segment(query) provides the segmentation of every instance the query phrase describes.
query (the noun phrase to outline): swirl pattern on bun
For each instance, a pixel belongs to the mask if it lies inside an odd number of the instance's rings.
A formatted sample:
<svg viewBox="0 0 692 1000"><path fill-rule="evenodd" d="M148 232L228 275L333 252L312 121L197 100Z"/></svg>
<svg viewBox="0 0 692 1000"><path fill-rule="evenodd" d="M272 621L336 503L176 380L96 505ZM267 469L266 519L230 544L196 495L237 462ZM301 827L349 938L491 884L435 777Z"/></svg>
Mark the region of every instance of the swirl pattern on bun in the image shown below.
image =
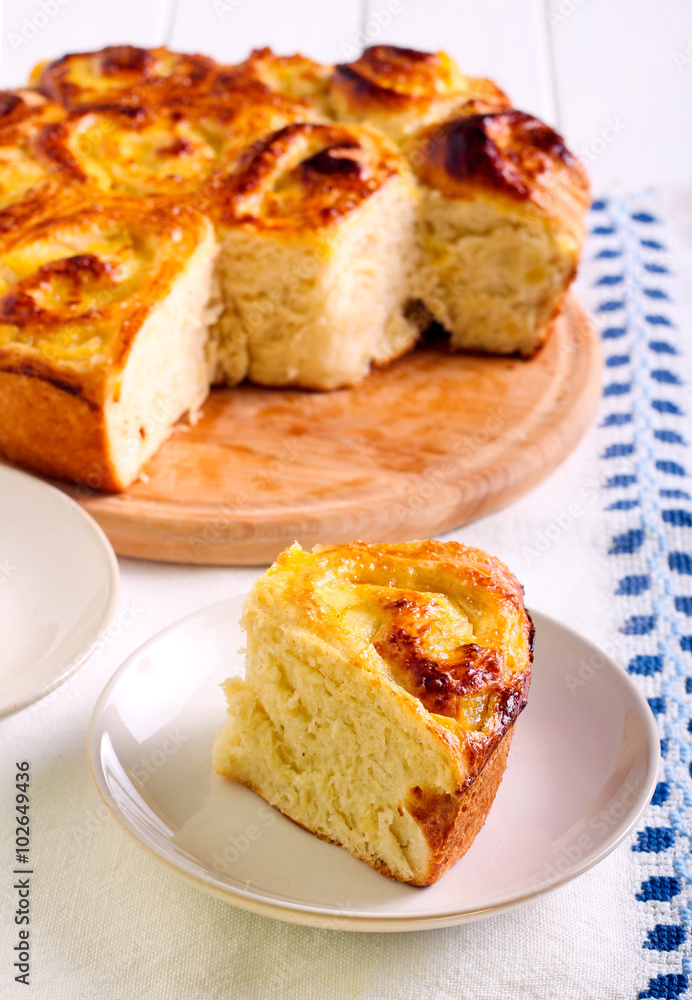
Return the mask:
<svg viewBox="0 0 692 1000"><path fill-rule="evenodd" d="M502 563L482 551L451 542L421 542L397 544L353 544L318 548L309 554L294 545L254 584L245 605L243 623L247 633L246 677L226 681L228 713L213 752L216 772L242 782L307 829L340 845L388 876L417 885L432 884L467 851L486 818L502 776L516 720L526 703L531 673L533 626L524 606L521 585Z"/></svg>
<svg viewBox="0 0 692 1000"><path fill-rule="evenodd" d="M0 233L13 230L49 211L51 203L68 180L61 167L43 156L40 147L40 139L46 127L64 118L65 112L62 106L45 98L38 92L28 89L0 92Z"/></svg>
<svg viewBox="0 0 692 1000"><path fill-rule="evenodd" d="M45 158L60 167L73 181L93 184L104 190L138 196L152 194L181 196L197 194L214 171L228 170L249 147L290 122L305 121L311 112L301 103L274 96L271 100L258 93L238 104L201 100L193 103L153 108L134 105L108 105L72 112L43 132L40 138L41 151Z"/></svg>
<svg viewBox="0 0 692 1000"><path fill-rule="evenodd" d="M175 53L164 47L148 49L127 45L115 45L90 53L69 54L55 61L40 63L31 74L31 83L52 99L68 107L116 103L145 104L186 101L210 93L219 70L214 60L203 55Z"/></svg>
<svg viewBox="0 0 692 1000"><path fill-rule="evenodd" d="M269 47L253 50L248 59L234 66L220 68L214 88L215 93L222 95L240 91L255 92L267 95L275 94L304 102L304 106L326 113L329 103L328 94L333 67L316 62L299 54L284 56L276 55Z"/></svg>
<svg viewBox="0 0 692 1000"><path fill-rule="evenodd" d="M51 217L21 231L0 237L0 449L7 457L44 473L110 490L124 489L165 438L176 419L200 406L208 391L205 303L209 300L215 241L209 220L191 207L123 198L98 201L88 207L56 203Z"/></svg>
<svg viewBox="0 0 692 1000"><path fill-rule="evenodd" d="M384 45L377 45L366 49L357 61L336 66L331 87L332 100L337 117L347 120L368 121L398 142L427 125L445 118L470 101L476 101L479 107L509 107L509 98L490 80L465 76L450 56L443 52L430 53Z"/></svg>

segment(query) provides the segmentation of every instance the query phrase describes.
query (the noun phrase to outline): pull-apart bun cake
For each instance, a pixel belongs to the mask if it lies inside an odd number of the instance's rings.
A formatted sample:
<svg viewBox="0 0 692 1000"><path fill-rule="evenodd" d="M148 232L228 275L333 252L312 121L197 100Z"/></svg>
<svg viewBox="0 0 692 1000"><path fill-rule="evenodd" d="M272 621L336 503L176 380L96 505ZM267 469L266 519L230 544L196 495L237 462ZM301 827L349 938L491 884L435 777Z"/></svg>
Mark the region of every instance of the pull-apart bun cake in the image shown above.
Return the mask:
<svg viewBox="0 0 692 1000"><path fill-rule="evenodd" d="M0 433L1 453L38 471L111 490L126 488L183 413L195 414L212 384L234 385L247 378L261 384L325 390L351 385L412 348L433 320L448 330L451 348L530 357L546 338L577 267L589 190L583 169L549 126L511 108L509 98L490 81L465 76L449 56L376 45L351 64L331 66L261 48L237 65L222 65L207 57L120 45L38 65L27 88L0 93L0 235L3 241L0 411L13 419ZM206 365L187 401L182 389L156 417L146 412L189 359L181 344L202 346ZM140 426L158 428L122 462L112 432L131 423L117 386L124 381L136 391ZM117 297L94 294L95 274L68 262L87 253L106 266L98 281L118 288ZM80 405L102 421L99 447L83 444L88 428L73 416ZM166 309L172 318L150 351L136 346ZM117 243L122 254L143 264L137 281L106 249ZM80 239L58 238L78 209L94 223L79 223ZM16 295L31 297L36 307L16 308ZM196 304L179 312L174 295ZM154 371L160 388L145 390ZM149 253L157 266L145 276ZM99 370L103 392L92 389Z"/></svg>
<svg viewBox="0 0 692 1000"><path fill-rule="evenodd" d="M486 553L452 542L421 541L395 545L357 543L318 548L309 554L295 544L255 583L245 603L243 622L247 635L245 678L233 677L224 683L228 706L225 725L217 737L213 756L215 771L245 784L296 822L326 840L335 842L391 878L421 886L434 882L468 850L485 821L503 775L517 717L526 703L531 673L533 626L524 606L522 588L507 567Z"/></svg>

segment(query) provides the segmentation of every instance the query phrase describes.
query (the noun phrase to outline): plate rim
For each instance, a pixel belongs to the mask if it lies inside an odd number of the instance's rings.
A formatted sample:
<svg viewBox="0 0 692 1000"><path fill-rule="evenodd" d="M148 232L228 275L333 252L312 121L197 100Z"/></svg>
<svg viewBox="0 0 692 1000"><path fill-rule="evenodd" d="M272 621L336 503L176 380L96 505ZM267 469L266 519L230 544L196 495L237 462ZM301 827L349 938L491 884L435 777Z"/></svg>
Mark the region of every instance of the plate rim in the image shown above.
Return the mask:
<svg viewBox="0 0 692 1000"><path fill-rule="evenodd" d="M113 619L119 602L120 592L120 572L118 560L110 541L101 527L85 509L62 491L44 480L0 461L0 479L5 475L25 483L30 483L38 491L46 491L62 504L74 521L90 532L99 545L106 558L108 595L98 626L90 635L90 641L52 677L8 704L0 701L0 719L8 717L35 703L57 688L78 670L90 657L105 634Z"/></svg>
<svg viewBox="0 0 692 1000"><path fill-rule="evenodd" d="M130 826L118 807L101 767L96 728L104 704L120 678L136 658L161 639L189 621L233 602L244 600L248 592L242 592L212 603L186 615L157 632L129 655L107 682L95 704L88 728L87 747L90 771L100 797L115 820L143 850L185 881L229 905L296 925L360 932L405 932L470 923L506 912L561 888L600 863L620 845L632 831L647 808L656 786L661 759L660 742L656 721L646 698L624 668L593 641L554 617L534 607L526 608L535 622L542 619L580 641L588 644L604 658L604 666L615 670L636 702L648 737L647 781L642 786L636 808L628 814L628 818L593 856L551 880L545 880L538 887L492 904L438 915L431 913L382 916L325 910L317 905L259 898L238 887L221 887L211 881L187 871L138 835Z"/></svg>

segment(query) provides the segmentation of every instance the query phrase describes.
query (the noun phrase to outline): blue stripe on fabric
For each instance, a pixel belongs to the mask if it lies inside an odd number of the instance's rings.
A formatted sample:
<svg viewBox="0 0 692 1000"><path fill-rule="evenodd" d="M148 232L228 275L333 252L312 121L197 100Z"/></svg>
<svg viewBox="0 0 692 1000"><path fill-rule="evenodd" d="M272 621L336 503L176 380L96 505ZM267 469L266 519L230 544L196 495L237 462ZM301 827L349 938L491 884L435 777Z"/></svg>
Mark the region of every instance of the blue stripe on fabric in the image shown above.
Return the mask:
<svg viewBox="0 0 692 1000"><path fill-rule="evenodd" d="M616 591L616 595L629 595L636 596L650 589L651 585L650 575L642 574L640 575L631 575L623 577L619 582Z"/></svg>
<svg viewBox="0 0 692 1000"><path fill-rule="evenodd" d="M654 876L642 882L640 891L635 897L640 901L645 902L651 900L656 900L662 902L668 902L681 892L681 882L677 877Z"/></svg>
<svg viewBox="0 0 692 1000"><path fill-rule="evenodd" d="M688 983L688 979L686 975L682 974L665 974L650 979L647 991L639 992L639 1000L648 1000L649 997L653 1000L675 1000L687 989Z"/></svg>
<svg viewBox="0 0 692 1000"><path fill-rule="evenodd" d="M692 741L686 727L692 716L692 596L684 591L691 575L692 553L679 534L692 525L686 490L675 489L675 480L687 477L690 465L679 450L688 447L681 423L674 430L671 423L685 416L686 405L681 393L682 375L674 360L687 345L676 323L670 282L672 270L657 215L646 200L613 199L604 204L596 227L611 238L603 246L595 232L590 260L595 315L603 339L617 341L617 348L605 370L613 374L606 384L605 399L620 397L620 407L610 406L600 423L601 455L611 498L603 505L615 522L608 549L614 568L614 601L622 602L619 620L624 663L647 697L659 724L663 762L648 814L637 830L631 847L647 874L631 888L639 906L645 907L647 924L642 953L650 956L640 971L645 986L639 997L677 997L686 993L692 965L692 884L690 858L692 839ZM623 304L614 289L622 287L628 290ZM608 252L616 242L617 264ZM616 274L624 281L598 281ZM626 468L616 466L627 458Z"/></svg>
<svg viewBox="0 0 692 1000"><path fill-rule="evenodd" d="M647 938L642 947L660 951L666 951L677 950L682 943L686 940L686 933L684 927L678 925L662 924L657 924L653 929L648 932Z"/></svg>
<svg viewBox="0 0 692 1000"><path fill-rule="evenodd" d="M632 422L632 414L628 413L614 413L606 416L600 426L621 426Z"/></svg>

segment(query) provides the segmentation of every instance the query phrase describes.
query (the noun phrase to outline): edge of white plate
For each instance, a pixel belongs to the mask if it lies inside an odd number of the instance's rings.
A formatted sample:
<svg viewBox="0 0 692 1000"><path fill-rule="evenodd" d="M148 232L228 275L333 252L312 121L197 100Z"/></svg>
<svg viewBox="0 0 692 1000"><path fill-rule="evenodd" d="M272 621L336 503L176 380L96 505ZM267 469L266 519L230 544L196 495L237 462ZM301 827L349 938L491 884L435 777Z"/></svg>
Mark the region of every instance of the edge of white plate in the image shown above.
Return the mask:
<svg viewBox="0 0 692 1000"><path fill-rule="evenodd" d="M72 511L91 532L100 543L106 556L108 568L109 597L97 628L88 644L65 667L57 676L33 689L26 695L7 705L0 704L0 718L5 718L27 707L44 697L63 683L87 661L105 633L113 618L118 605L120 589L120 572L117 557L107 536L91 515L62 491L41 479L4 464L0 464L0 476L6 471L20 479L27 479L57 495L64 506Z"/></svg>
<svg viewBox="0 0 692 1000"><path fill-rule="evenodd" d="M657 783L660 756L660 740L654 716L645 697L625 670L607 654L602 653L606 663L620 674L639 707L646 730L649 744L648 779L642 787L638 806L614 833L613 838L594 856L583 862L570 872L562 873L536 888L487 907L463 910L440 915L434 913L411 916L374 916L323 909L319 907L278 901L270 902L259 899L238 888L219 886L210 880L195 876L181 868L153 846L144 842L123 817L111 793L101 766L99 748L95 743L94 728L103 704L132 660L140 655L152 644L185 622L245 594L231 596L187 615L163 629L134 651L112 676L96 702L89 725L87 745L90 770L99 795L117 822L143 850L184 880L216 898L250 912L298 925L356 932L402 932L450 926L473 922L503 913L554 891L597 865L622 843L636 825L649 804ZM551 616L532 608L528 610L533 620L542 619L598 649L595 643Z"/></svg>

